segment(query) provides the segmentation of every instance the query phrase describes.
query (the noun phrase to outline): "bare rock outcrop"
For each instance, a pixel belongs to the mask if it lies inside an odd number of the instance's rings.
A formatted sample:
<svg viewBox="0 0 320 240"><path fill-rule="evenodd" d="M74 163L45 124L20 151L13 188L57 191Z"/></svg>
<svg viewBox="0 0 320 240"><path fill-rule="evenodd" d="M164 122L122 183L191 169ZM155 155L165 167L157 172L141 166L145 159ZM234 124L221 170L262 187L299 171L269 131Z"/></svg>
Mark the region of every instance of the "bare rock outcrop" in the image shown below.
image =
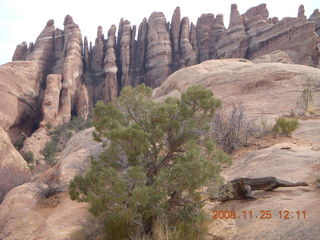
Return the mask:
<svg viewBox="0 0 320 240"><path fill-rule="evenodd" d="M172 54L170 36L168 30L167 23L164 14L160 12L153 12L150 17L148 21L147 44L146 61L145 65L146 71L146 78L145 83L147 86L154 87L160 86L160 85L171 72Z"/></svg>
<svg viewBox="0 0 320 240"><path fill-rule="evenodd" d="M8 135L4 129L0 127L0 168L7 165L10 165L15 167L29 170L28 166L26 162L12 144L10 139Z"/></svg>
<svg viewBox="0 0 320 240"><path fill-rule="evenodd" d="M228 29L225 28L222 15L204 14L199 17L196 27L187 17L181 18L181 12L178 6L174 11L171 23L167 23L165 16L161 13L153 12L148 20L144 18L138 29L127 20L121 19L116 40L114 27L106 40L103 36L102 27L98 27L97 36L94 46L89 45L86 37L83 44L79 26L73 22L72 16L66 16L63 30L55 28L53 20L49 20L34 44L23 43L18 45L13 57L16 63L20 61L32 61L34 76L31 82L36 84L30 89L23 89L22 91L30 90L28 96L22 100L21 95L17 90L7 90L16 93L7 97L11 99L18 95L20 107L13 106L10 111L5 107L13 104L7 104L7 99L3 100L3 105L6 112L0 118L1 126L7 129L22 129L25 124L21 119L28 119L35 124L27 129L36 129L39 122L39 116L45 89L45 83L48 74L61 74L61 88L59 96L59 107L55 125L67 122L75 115L86 116L98 100L109 101L119 94L122 88L127 85L135 86L142 83L152 87L158 87L172 73L182 67L189 66L211 59L228 58L238 58L255 59L255 61L290 62L289 57L293 63L319 67L320 53L320 38L319 34L320 18L319 10L315 10L308 20L305 16L303 4L299 8L297 18L285 18L280 21L276 18L269 18L269 12L265 3L246 10L241 16L235 3L231 6L230 23ZM10 114L12 119L7 119ZM15 77L21 73L17 72Z"/></svg>
<svg viewBox="0 0 320 240"><path fill-rule="evenodd" d="M63 78L60 103L59 110L58 124L69 122L71 118L71 113L74 108L75 110L76 94L77 90L81 85L81 76L83 72L82 51L82 38L79 26L75 24L71 16L67 15L64 22L65 47L64 45L65 57L63 71Z"/></svg>
<svg viewBox="0 0 320 240"><path fill-rule="evenodd" d="M192 23L191 22L190 30L189 41L192 46L192 48L195 52L196 58L196 62L199 63L199 51L198 47L197 32L196 26Z"/></svg>
<svg viewBox="0 0 320 240"><path fill-rule="evenodd" d="M99 26L97 30L97 37L95 41L95 44L91 52L91 59L90 57L91 62L90 67L91 65L91 70L93 73L97 73L101 72L103 66L104 52L104 39L103 30L101 26Z"/></svg>
<svg viewBox="0 0 320 240"><path fill-rule="evenodd" d="M71 234L76 231L82 229L92 220L87 210L86 204L72 201L69 197L66 186L75 175L83 173L90 165L90 157L100 153L102 149L100 144L96 142L92 139L92 134L93 128L78 133L69 140L65 148L61 154L61 162L53 169L49 169L57 185L63 189L63 192L56 194L50 198L42 200L42 205L39 204L39 198L36 194L40 191L39 186L44 183L38 182L26 183L11 190L6 196L0 207L0 238L4 240L23 239L27 239L32 240L49 238L58 240L71 239Z"/></svg>
<svg viewBox="0 0 320 240"><path fill-rule="evenodd" d="M44 74L48 71L51 66L50 65L50 59L52 55L53 45L53 33L55 29L54 22L54 20L49 20L46 25L45 27L36 40L35 44L33 46L31 43L29 47L31 52L27 54L26 59L26 60L31 61L36 61L41 67L43 75Z"/></svg>
<svg viewBox="0 0 320 240"><path fill-rule="evenodd" d="M118 92L117 72L118 70L116 63L116 57L115 53L116 39L115 35L116 29L115 25L112 25L108 32L108 36L107 45L106 55L104 60L105 84L103 89L104 91L104 100L107 102L111 101L111 100L117 96Z"/></svg>
<svg viewBox="0 0 320 240"><path fill-rule="evenodd" d="M42 103L42 119L41 126L49 125L53 127L57 126L57 120L59 108L60 98L60 93L62 86L62 76L59 74L51 74L47 76L46 88L44 93L44 97Z"/></svg>
<svg viewBox="0 0 320 240"><path fill-rule="evenodd" d="M180 35L179 40L180 38L179 44L180 48L179 53L179 68L186 66L191 66L197 63L197 59L196 52L192 47L189 40L190 38L189 33L190 35L189 25L190 27L189 19L185 16L181 21Z"/></svg>
<svg viewBox="0 0 320 240"><path fill-rule="evenodd" d="M247 10L245 14L242 15L242 17L246 19L250 19L256 16L261 16L264 20L268 21L269 17L269 12L267 8L267 5L263 3L257 6L251 8Z"/></svg>
<svg viewBox="0 0 320 240"><path fill-rule="evenodd" d="M197 39L199 55L199 62L202 62L207 60L210 59L210 53L214 52L213 46L214 48L213 43L211 40L213 36L213 32L214 16L213 14L203 14L198 18L196 27L197 31Z"/></svg>
<svg viewBox="0 0 320 240"><path fill-rule="evenodd" d="M315 9L313 13L311 15L309 19L310 21L314 21L315 25L315 29L318 35L320 35L320 14L319 9Z"/></svg>
<svg viewBox="0 0 320 240"><path fill-rule="evenodd" d="M83 52L84 50L83 56L84 68L84 72L86 72L90 70L89 54L88 41L86 35L84 38L84 48Z"/></svg>
<svg viewBox="0 0 320 240"><path fill-rule="evenodd" d="M52 71L50 71L54 74L61 74L63 70L64 60L65 60L65 56L64 45L65 47L64 38L64 31L58 28L57 27L53 33L54 42L53 57L52 61L53 63Z"/></svg>
<svg viewBox="0 0 320 240"><path fill-rule="evenodd" d="M120 87L131 85L131 75L130 77L129 72L131 53L131 49L130 51L131 43L131 23L127 20L125 20L120 22L119 30L118 34L120 42L119 43L118 49L119 51L119 55L118 76L120 76Z"/></svg>
<svg viewBox="0 0 320 240"><path fill-rule="evenodd" d="M316 86L320 83L320 70L316 68L301 65L277 63L253 63L244 59L226 59L224 60L214 60L206 61L200 64L178 70L167 78L160 87L154 90L154 97L159 101L169 96L180 97L181 93L192 85L200 84L206 88L211 89L214 94L222 100L226 108L232 107L232 104L241 102L245 108L247 113L250 117L260 119L261 115L265 115L269 120L292 111L299 112L297 105L297 100L301 95L301 91L307 82L308 77L312 81L314 81ZM314 96L315 106L320 104L320 93L315 91Z"/></svg>
<svg viewBox="0 0 320 240"><path fill-rule="evenodd" d="M180 32L180 28L181 14L180 7L177 7L174 11L171 21L170 30L170 36L172 47L172 73L180 68L179 62L179 58L180 56L179 54L180 44L179 40Z"/></svg>
<svg viewBox="0 0 320 240"><path fill-rule="evenodd" d="M6 130L13 139L21 137L21 132L26 135L30 134L35 123L34 119L38 113L37 110L38 106L38 97L41 89L40 86L41 78L42 74L40 65L34 61L15 61L0 66L0 82L1 86L0 91L1 96L0 107L0 126Z"/></svg>
<svg viewBox="0 0 320 240"><path fill-rule="evenodd" d="M304 5L301 4L299 7L298 12L298 16L296 17L306 19Z"/></svg>
<svg viewBox="0 0 320 240"><path fill-rule="evenodd" d="M232 4L231 9L229 26L227 30L223 35L218 43L216 47L217 54L216 58L245 58L247 53L249 41L248 43L248 37L246 33L245 28L242 17L241 17L236 4Z"/></svg>
<svg viewBox="0 0 320 240"><path fill-rule="evenodd" d="M226 29L224 25L224 18L222 14L218 14L214 20L213 29L213 37L212 41L213 41L215 47L216 45L217 45L221 38L224 34L226 31ZM211 59L216 57L217 55L217 51L216 47L214 48L214 52L211 53Z"/></svg>
<svg viewBox="0 0 320 240"><path fill-rule="evenodd" d="M259 240L268 239L307 239L314 240L318 239L320 228L318 221L318 217L320 213L318 206L319 191L312 187L299 187L293 190L285 188L274 191L268 192L263 191L255 195L260 199L253 201L233 201L226 204L220 204L213 209L221 212L232 208L238 213L250 208L254 217L247 219L240 216L232 221L215 221L214 228L211 228L213 235L227 239L241 240L242 239L255 239ZM315 173L313 169L318 165L318 158L319 152L315 150L309 145L304 145L301 143L294 143L284 142L262 149L249 152L243 156L237 158L233 165L222 173L226 181L241 177L260 177L273 176L284 179L288 181L305 181L310 184ZM262 209L270 209L271 218L266 221L262 224L259 213ZM284 212L284 209L289 210L289 220L285 221L280 215L279 211ZM297 206L305 211L308 215L301 217L296 215ZM226 234L225 226L226 222L233 230ZM300 223L303 219L303 224Z"/></svg>
<svg viewBox="0 0 320 240"><path fill-rule="evenodd" d="M264 55L254 59L253 62L256 63L268 63L275 62L291 64L293 63L288 54L285 52L277 50L269 54Z"/></svg>
<svg viewBox="0 0 320 240"><path fill-rule="evenodd" d="M18 61L25 60L26 55L27 51L27 44L26 42L22 42L22 43L17 45L14 53L12 59L12 61Z"/></svg>
<svg viewBox="0 0 320 240"><path fill-rule="evenodd" d="M147 40L148 26L148 22L146 18L144 18L138 29L138 35L136 51L136 55L134 59L134 84L135 86L140 84L145 83L145 75L146 59L145 61L147 46Z"/></svg>
<svg viewBox="0 0 320 240"><path fill-rule="evenodd" d="M246 16L246 21L245 22L248 34L250 39L248 52L246 58L252 59L262 55L264 55L277 50L283 51L287 53L295 64L302 64L312 66L316 66L316 49L320 40L319 36L315 33L314 23L306 19L303 12L304 8L301 5L299 9L300 14L298 18L285 18L279 21L273 23L267 22L263 16L258 13L255 15L251 14Z"/></svg>

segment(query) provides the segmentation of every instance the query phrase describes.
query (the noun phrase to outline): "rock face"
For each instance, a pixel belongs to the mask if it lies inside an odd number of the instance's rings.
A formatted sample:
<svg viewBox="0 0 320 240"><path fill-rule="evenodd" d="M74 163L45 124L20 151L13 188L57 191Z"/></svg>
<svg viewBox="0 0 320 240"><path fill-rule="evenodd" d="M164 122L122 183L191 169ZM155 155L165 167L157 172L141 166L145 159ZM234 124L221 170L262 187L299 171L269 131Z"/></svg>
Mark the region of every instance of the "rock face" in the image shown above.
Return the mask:
<svg viewBox="0 0 320 240"><path fill-rule="evenodd" d="M236 4L232 4L231 9L230 19L229 26L226 32L222 36L217 46L217 58L245 58L247 54L248 46L249 43L242 17L241 17Z"/></svg>
<svg viewBox="0 0 320 240"><path fill-rule="evenodd" d="M180 28L181 14L180 7L177 7L174 11L171 22L170 31L170 36L172 47L172 72L173 72L179 69L179 61L180 55L179 57L180 43L179 39Z"/></svg>
<svg viewBox="0 0 320 240"><path fill-rule="evenodd" d="M170 36L168 30L167 23L164 15L160 12L153 12L148 21L147 45L146 62L145 69L146 67L146 78L145 82L147 86L154 87L160 86L160 85L164 80L171 72L172 53L171 46Z"/></svg>
<svg viewBox="0 0 320 240"><path fill-rule="evenodd" d="M120 88L124 87L125 86L131 85L131 81L130 77L129 72L131 53L130 49L131 45L131 31L132 31L130 22L127 20L120 22L119 30L118 34L119 38L119 51L120 55L119 64L119 69L118 74L120 77Z"/></svg>
<svg viewBox="0 0 320 240"><path fill-rule="evenodd" d="M18 135L22 130L29 136L47 116L42 111L42 101L47 101L46 80L50 74L61 74L61 87L54 90L60 95L54 106L59 105L53 125L57 125L69 122L72 116L81 116L86 118L98 100L109 101L116 97L124 86L130 85L135 86L143 83L153 88L160 86L169 75L181 68L194 65L210 59L231 58L238 58L255 59L255 61L290 62L316 67L320 67L320 39L319 35L320 17L319 10L315 10L308 20L305 16L304 5L299 6L297 18L285 18L280 21L276 18L269 19L269 13L265 3L251 8L241 15L236 4L231 4L230 24L226 30L222 15L202 14L198 19L197 24L191 23L187 17L182 17L180 7L175 8L170 24L161 12L153 12L147 21L145 17L137 29L127 20L121 19L116 39L116 27L112 26L109 31L107 40L100 25L97 30L97 37L93 47L86 37L83 42L79 27L73 20L71 16L66 16L64 23L64 29L55 28L53 20L49 20L34 44L28 45L24 42L18 45L13 56L14 63L5 66L5 73L0 69L1 82L5 85L4 98L1 104L0 126L10 131L10 136ZM22 85L26 82L31 88L20 88L14 85L15 79L20 79ZM14 73L9 69L15 68ZM30 123L26 123L27 118Z"/></svg>
<svg viewBox="0 0 320 240"><path fill-rule="evenodd" d="M4 130L4 129L0 127L0 167L6 166L7 165L11 165L18 168L21 168L29 170L28 166L26 162L21 156L17 150L16 150L12 144L8 135Z"/></svg>
<svg viewBox="0 0 320 240"><path fill-rule="evenodd" d="M245 219L242 215L234 220L226 220L225 224L233 227L233 233L225 237L225 231L215 231L222 227L224 220L217 222L213 234L217 236L223 236L227 239L237 240L246 239L255 239L259 240L266 239L304 239L317 240L320 229L318 222L318 216L320 213L317 203L320 193L312 186L313 177L315 173L313 169L318 163L318 159L319 152L311 147L300 142L295 143L283 142L267 148L250 152L244 156L236 159L231 167L223 172L226 181L241 177L259 177L272 176L289 181L305 181L312 185L306 187L288 188L280 188L271 192L263 191L255 194L259 199L255 201L231 201L227 203L219 205L212 210L223 211L232 209L240 214L247 209L251 210L254 217ZM259 214L262 209L268 209L273 216L262 223ZM306 218L303 217L303 225L296 214L297 208L302 209L308 213ZM290 220L286 221L279 215L279 211L284 211L286 210L290 211ZM286 151L282 148L290 148Z"/></svg>
<svg viewBox="0 0 320 240"><path fill-rule="evenodd" d="M310 17L309 20L314 22L315 23L315 27L316 31L318 34L319 36L320 34L320 14L319 9L318 9L314 10L314 11Z"/></svg>
<svg viewBox="0 0 320 240"><path fill-rule="evenodd" d="M264 55L254 59L253 62L256 63L266 63L275 62L291 64L293 63L291 59L287 53L282 51L277 50L277 51L272 52L269 54Z"/></svg>
<svg viewBox="0 0 320 240"><path fill-rule="evenodd" d="M241 102L246 110L247 114L252 118L256 118L260 121L261 115L265 115L267 119L271 119L293 111L297 112L301 111L297 105L297 101L301 94L301 89L304 89L308 78L317 86L320 82L320 69L300 65L279 63L253 63L244 59L226 59L224 60L210 60L197 65L181 69L169 76L161 86L154 90L154 97L159 101L169 96L179 97L189 86L198 84L203 86L208 89L211 89L215 96L221 99L224 107L229 108L235 103ZM320 92L314 91L314 106L319 106Z"/></svg>
<svg viewBox="0 0 320 240"><path fill-rule="evenodd" d="M40 65L36 62L32 61L14 61L0 66L0 82L1 86L0 91L1 96L0 107L0 127L4 128L10 135L13 140L21 137L21 131L25 134L30 134L34 126L36 115L38 114L37 109L39 105L37 101L41 91L41 78L42 74Z"/></svg>
<svg viewBox="0 0 320 240"><path fill-rule="evenodd" d="M207 60L210 59L210 51L212 54L213 50L213 45L211 39L212 35L213 35L212 31L214 20L214 15L212 14L202 14L200 18L198 18L197 25L196 24L197 34L197 40L199 52L199 61L202 62Z"/></svg>
<svg viewBox="0 0 320 240"><path fill-rule="evenodd" d="M115 46L116 42L115 31L116 33L116 28L114 25L109 29L108 34L107 46L106 55L104 61L105 67L104 65L105 79L105 84L103 89L105 93L105 97L103 99L107 102L111 101L113 98L117 97L118 91L117 73L118 69L116 63Z"/></svg>
<svg viewBox="0 0 320 240"><path fill-rule="evenodd" d="M71 239L72 232L83 229L83 225L87 225L90 217L85 204L72 201L69 197L67 192L66 183L77 174L83 173L90 164L89 156L98 154L102 150L101 145L92 139L92 133L93 129L88 129L77 134L69 140L65 148L61 154L61 162L54 169L50 169L55 182L65 190L46 200L46 205L39 205L38 199L36 194L39 190L39 182L26 183L11 190L6 196L0 207L0 238L4 240L23 239L28 239L32 240L41 239L56 239L58 240Z"/></svg>

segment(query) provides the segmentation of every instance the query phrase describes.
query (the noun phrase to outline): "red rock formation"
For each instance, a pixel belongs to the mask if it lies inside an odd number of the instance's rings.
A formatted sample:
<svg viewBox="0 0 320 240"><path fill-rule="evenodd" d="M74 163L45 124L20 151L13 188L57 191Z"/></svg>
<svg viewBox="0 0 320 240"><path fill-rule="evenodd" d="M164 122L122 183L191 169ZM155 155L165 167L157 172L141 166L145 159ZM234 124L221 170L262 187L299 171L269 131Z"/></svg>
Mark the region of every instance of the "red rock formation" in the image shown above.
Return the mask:
<svg viewBox="0 0 320 240"><path fill-rule="evenodd" d="M25 56L27 52L27 44L26 42L22 42L22 43L16 46L16 49L13 55L12 60L12 61L16 61L25 60Z"/></svg>
<svg viewBox="0 0 320 240"><path fill-rule="evenodd" d="M91 63L91 70L94 74L95 73L101 72L103 66L104 52L104 39L103 30L101 26L99 26L97 30L97 37L95 41L95 45L93 48L91 52L91 59L90 57Z"/></svg>
<svg viewBox="0 0 320 240"><path fill-rule="evenodd" d="M78 25L74 23L72 18L68 15L65 19L64 24L65 46L64 48L65 56L63 71L63 79L61 95L59 113L59 123L64 123L70 121L71 117L71 113L74 108L75 110L75 101L76 97L75 95L77 90L81 84L81 77L83 72L82 53L82 38L80 30Z"/></svg>
<svg viewBox="0 0 320 240"><path fill-rule="evenodd" d="M299 7L298 12L298 16L296 17L301 18L302 18L306 19L304 5L301 4Z"/></svg>
<svg viewBox="0 0 320 240"><path fill-rule="evenodd" d="M119 58L120 56L118 68L122 70L118 73L120 73L120 86L123 87L131 84L130 75L129 77L130 57L131 50L130 52L131 42L131 25L129 21L125 20L120 22L119 30L118 35L120 40L119 44L118 49L120 52Z"/></svg>
<svg viewBox="0 0 320 240"><path fill-rule="evenodd" d="M49 20L46 25L46 26L37 39L33 47L32 45L31 52L27 55L26 60L32 61L36 61L42 65L45 68L49 66L51 54L52 53L53 43L52 38L53 40L53 33L55 28L53 20Z"/></svg>
<svg viewBox="0 0 320 240"><path fill-rule="evenodd" d="M180 36L179 39L180 39L179 44L180 48L179 53L179 68L186 66L188 66L195 65L197 60L196 56L196 52L192 47L192 46L189 41L189 32L190 34L189 27L189 19L186 17L184 17L181 22Z"/></svg>
<svg viewBox="0 0 320 240"><path fill-rule="evenodd" d="M199 61L202 62L207 60L210 59L210 52L213 52L214 47L211 40L212 40L213 34L214 15L212 14L202 14L200 18L198 18L196 29L197 29L197 40L199 52Z"/></svg>
<svg viewBox="0 0 320 240"><path fill-rule="evenodd" d="M116 43L116 39L115 35L116 29L115 25L112 25L108 32L108 36L107 45L106 55L104 61L105 67L104 65L105 79L104 84L105 84L103 89L104 91L104 95L103 99L107 102L111 101L112 99L116 97L118 93L117 74L118 69L116 63L115 47Z"/></svg>
<svg viewBox="0 0 320 240"><path fill-rule="evenodd" d="M172 68L171 68L173 72L179 69L180 68L179 65L180 65L179 60L179 55L180 43L179 39L180 33L180 24L181 16L180 7L177 7L174 11L171 22L170 29L170 37L172 45Z"/></svg>
<svg viewBox="0 0 320 240"><path fill-rule="evenodd" d="M17 90L12 86L12 82L6 80L7 89L11 88L20 96L14 100L20 103L19 107L4 108L0 120L2 127L13 130L12 126L20 126L25 118L33 119L33 116L39 114L42 99L46 99L45 82L48 74L61 74L61 89L59 93L59 106L56 124L68 122L73 114L86 117L88 112L96 101L101 99L107 102L117 96L123 86L128 85L135 86L142 83L152 87L158 87L168 75L182 67L192 65L212 58L228 58L239 57L253 59L266 55L278 50L283 51L295 63L319 67L320 49L319 51L320 15L319 10L315 10L308 20L305 16L303 4L299 8L297 18L285 18L280 21L276 18L269 19L269 13L265 3L249 9L241 16L235 4L231 6L230 24L228 29L225 28L222 15L204 14L199 18L196 26L186 18L181 19L180 7L175 8L172 18L171 23L167 23L163 13L153 12L148 20L144 18L138 29L137 40L135 26L131 27L130 21L120 20L117 40L115 36L115 26L111 27L108 33L108 40L103 39L102 26L98 28L96 41L94 47L89 47L87 38L84 39L84 46L82 46L82 39L79 27L75 24L70 16L65 17L64 30L55 29L53 20L49 20L46 26L33 45L31 42L28 48L26 42L18 45L13 57L14 61L33 61L29 65L31 70L26 70L26 64L20 67L16 64L10 65L14 70L8 70L13 76L28 81L29 88ZM11 105L7 102L14 96L6 94L7 99L3 99L3 105ZM29 76L23 78L18 73L11 73L18 69ZM33 93L26 96L25 90ZM35 71L32 75L29 71Z"/></svg>
<svg viewBox="0 0 320 240"><path fill-rule="evenodd" d="M153 87L159 86L167 77L171 72L171 68L172 56L170 36L168 31L167 24L164 14L160 12L153 12L150 17L148 21L147 45L146 60L145 69L146 67L146 77L145 81L146 85Z"/></svg>
<svg viewBox="0 0 320 240"><path fill-rule="evenodd" d="M63 30L56 28L53 34L54 39L53 60L53 66L52 73L57 74L58 74L62 73L63 69L64 59L65 58L64 51L64 34Z"/></svg>
<svg viewBox="0 0 320 240"><path fill-rule="evenodd" d="M314 23L310 22L304 17L302 17L303 7L300 6L300 18L285 18L274 24L265 22L261 15L252 16L252 18L247 19L246 24L247 32L250 38L249 47L246 57L250 59L273 52L273 51L280 50L286 52L290 57L294 63L303 64L313 66L314 64L311 56L315 54L316 49L320 39L315 32Z"/></svg>
<svg viewBox="0 0 320 240"><path fill-rule="evenodd" d="M320 14L319 9L316 9L312 14L309 19L310 21L314 21L315 25L316 32L317 32L319 36L320 34Z"/></svg>
<svg viewBox="0 0 320 240"><path fill-rule="evenodd" d="M134 85L138 85L144 83L145 81L145 60L147 45L147 39L148 25L147 20L145 17L142 22L139 26L138 33L137 45L136 50L136 54L134 62Z"/></svg>
<svg viewBox="0 0 320 240"><path fill-rule="evenodd" d="M42 110L42 120L40 125L43 126L49 125L53 127L57 126L57 120L59 107L60 99L60 92L62 85L61 80L62 82L62 78L61 74L51 74L47 76L46 87L46 88L44 92L44 97L42 103L41 112Z"/></svg>
<svg viewBox="0 0 320 240"><path fill-rule="evenodd" d="M189 39L190 43L191 44L194 51L195 51L196 57L196 63L199 63L199 53L197 37L197 33L196 26L192 23L191 23Z"/></svg>
<svg viewBox="0 0 320 240"><path fill-rule="evenodd" d="M248 37L246 33L244 24L239 12L236 4L231 4L231 10L229 26L227 30L223 35L218 43L216 47L217 54L216 58L245 58L247 53L248 45Z"/></svg>
<svg viewBox="0 0 320 240"><path fill-rule="evenodd" d="M89 56L88 41L86 36L84 39L84 54L83 58L84 66L84 72L85 72L89 71L90 67Z"/></svg>

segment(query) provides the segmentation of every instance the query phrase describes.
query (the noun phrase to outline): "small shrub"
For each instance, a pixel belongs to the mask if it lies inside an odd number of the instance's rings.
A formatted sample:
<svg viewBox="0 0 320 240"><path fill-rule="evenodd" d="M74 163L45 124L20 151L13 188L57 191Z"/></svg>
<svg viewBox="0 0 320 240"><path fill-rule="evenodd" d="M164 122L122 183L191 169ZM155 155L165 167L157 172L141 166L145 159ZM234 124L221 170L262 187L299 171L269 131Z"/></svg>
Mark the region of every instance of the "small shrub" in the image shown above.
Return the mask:
<svg viewBox="0 0 320 240"><path fill-rule="evenodd" d="M9 191L15 187L24 183L30 180L30 173L28 169L23 169L13 165L5 165L0 167L0 203L1 203L4 197Z"/></svg>
<svg viewBox="0 0 320 240"><path fill-rule="evenodd" d="M25 160L27 163L33 163L34 161L34 156L33 152L29 151L25 152L22 152L21 155Z"/></svg>
<svg viewBox="0 0 320 240"><path fill-rule="evenodd" d="M70 240L89 240L90 238L88 234L84 229L79 229L81 230L77 230L73 232L70 236Z"/></svg>
<svg viewBox="0 0 320 240"><path fill-rule="evenodd" d="M278 134L287 136L291 136L292 132L298 128L299 124L298 120L293 118L289 118L281 117L276 120L276 123L273 128L273 131Z"/></svg>
<svg viewBox="0 0 320 240"><path fill-rule="evenodd" d="M67 123L63 124L57 127L50 132L51 138L49 142L46 145L42 152L45 158L45 160L49 165L53 165L57 162L55 156L57 152L61 151L68 140L74 135L79 132L92 126L92 124L91 120L87 120L87 121L80 117L73 117L69 123Z"/></svg>
<svg viewBox="0 0 320 240"><path fill-rule="evenodd" d="M23 138L20 138L13 144L14 146L18 151L22 149L24 145L24 142L25 138L21 137Z"/></svg>
<svg viewBox="0 0 320 240"><path fill-rule="evenodd" d="M315 87L314 81L313 83L309 77L300 96L297 101L297 105L303 109L304 113L312 114L316 113L314 111L313 105L313 101L314 85Z"/></svg>
<svg viewBox="0 0 320 240"><path fill-rule="evenodd" d="M37 198L40 199L47 199L53 196L58 193L63 191L63 187L57 185L51 181L45 181L45 183L43 184L38 183L38 191L36 195Z"/></svg>
<svg viewBox="0 0 320 240"><path fill-rule="evenodd" d="M253 144L257 131L257 127L255 125L253 120L250 120L246 117L244 108L241 104L239 105L234 105L232 110L230 114L226 115L222 112L217 113L214 119L213 124L213 133L214 137L218 143L222 145L223 150L228 153L230 153L238 149L243 146L248 146Z"/></svg>
<svg viewBox="0 0 320 240"><path fill-rule="evenodd" d="M57 150L60 139L59 136L55 136L57 135L53 136L52 136L50 141L47 143L45 147L42 151L43 154L45 158L45 161L50 165L54 165L56 163L55 154Z"/></svg>

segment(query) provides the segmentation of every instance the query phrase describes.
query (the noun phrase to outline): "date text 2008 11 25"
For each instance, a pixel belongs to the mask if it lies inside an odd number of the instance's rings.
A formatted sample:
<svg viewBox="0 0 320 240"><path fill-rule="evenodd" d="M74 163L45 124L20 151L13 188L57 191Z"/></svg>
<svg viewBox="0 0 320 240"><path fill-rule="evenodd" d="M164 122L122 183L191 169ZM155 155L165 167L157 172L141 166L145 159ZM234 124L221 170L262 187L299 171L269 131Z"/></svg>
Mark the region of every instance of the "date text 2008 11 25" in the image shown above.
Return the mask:
<svg viewBox="0 0 320 240"><path fill-rule="evenodd" d="M281 210L277 211L267 210L260 210L256 211L252 210L242 210L238 211L232 210L213 210L212 213L212 219L226 219L224 220L233 219L254 219L265 220L277 218L279 219L286 220L295 219L302 220L307 218L307 214L305 210Z"/></svg>

